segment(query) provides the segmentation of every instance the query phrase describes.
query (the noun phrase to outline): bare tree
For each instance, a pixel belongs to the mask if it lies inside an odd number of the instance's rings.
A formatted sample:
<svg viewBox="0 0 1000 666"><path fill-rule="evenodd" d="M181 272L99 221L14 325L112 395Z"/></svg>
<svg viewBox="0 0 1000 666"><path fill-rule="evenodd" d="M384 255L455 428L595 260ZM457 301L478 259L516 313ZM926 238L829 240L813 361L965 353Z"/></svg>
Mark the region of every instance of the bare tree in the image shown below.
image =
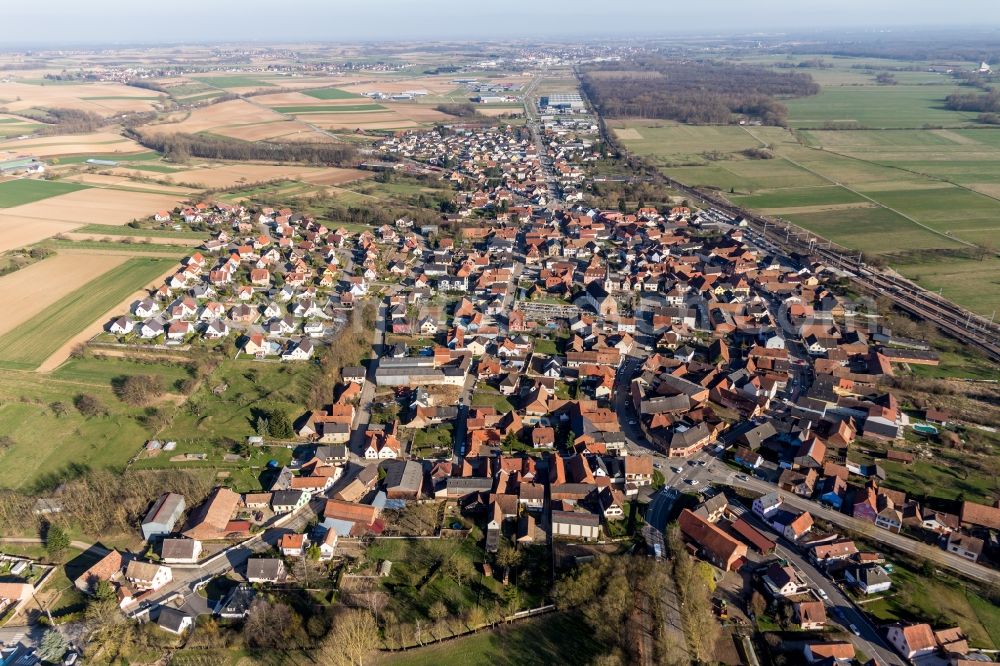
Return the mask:
<svg viewBox="0 0 1000 666"><path fill-rule="evenodd" d="M319 659L321 666L364 666L366 660L378 647L381 641L377 624L372 614L366 610L350 609L334 618L333 628L321 648Z"/></svg>

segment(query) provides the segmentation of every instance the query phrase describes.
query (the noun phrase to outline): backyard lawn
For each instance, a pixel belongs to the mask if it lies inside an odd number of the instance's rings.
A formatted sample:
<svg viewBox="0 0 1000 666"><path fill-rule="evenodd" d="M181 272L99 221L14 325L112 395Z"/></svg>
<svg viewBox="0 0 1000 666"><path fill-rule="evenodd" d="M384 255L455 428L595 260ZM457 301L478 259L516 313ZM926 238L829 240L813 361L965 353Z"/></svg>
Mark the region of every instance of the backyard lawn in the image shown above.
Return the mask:
<svg viewBox="0 0 1000 666"><path fill-rule="evenodd" d="M602 653L601 645L591 637L591 632L581 618L573 614L551 614L545 616L489 631L483 630L476 634L438 645L410 650L403 653L383 653L376 663L397 666L512 666L533 665L544 666L592 663L590 659Z"/></svg>

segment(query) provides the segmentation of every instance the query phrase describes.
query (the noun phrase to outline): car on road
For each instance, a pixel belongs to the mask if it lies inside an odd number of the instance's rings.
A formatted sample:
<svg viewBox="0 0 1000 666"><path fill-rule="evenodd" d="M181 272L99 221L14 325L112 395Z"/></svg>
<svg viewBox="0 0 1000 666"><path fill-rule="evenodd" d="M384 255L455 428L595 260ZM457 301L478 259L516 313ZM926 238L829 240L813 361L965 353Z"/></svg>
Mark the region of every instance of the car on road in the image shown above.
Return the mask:
<svg viewBox="0 0 1000 666"><path fill-rule="evenodd" d="M819 587L818 592L818 593L821 599L825 601L829 599L829 597L826 591Z"/></svg>
<svg viewBox="0 0 1000 666"><path fill-rule="evenodd" d="M659 463L653 463L653 467L656 469L661 469L662 467L663 466Z"/></svg>
<svg viewBox="0 0 1000 666"><path fill-rule="evenodd" d="M697 486L700 482L696 479L687 479L686 482L687 483L692 486Z"/></svg>
<svg viewBox="0 0 1000 666"><path fill-rule="evenodd" d="M672 466L671 469L674 473L681 473L683 470L683 468L678 466Z"/></svg>
<svg viewBox="0 0 1000 666"><path fill-rule="evenodd" d="M743 474L737 474L735 478L741 481L747 481L748 479L747 475Z"/></svg>

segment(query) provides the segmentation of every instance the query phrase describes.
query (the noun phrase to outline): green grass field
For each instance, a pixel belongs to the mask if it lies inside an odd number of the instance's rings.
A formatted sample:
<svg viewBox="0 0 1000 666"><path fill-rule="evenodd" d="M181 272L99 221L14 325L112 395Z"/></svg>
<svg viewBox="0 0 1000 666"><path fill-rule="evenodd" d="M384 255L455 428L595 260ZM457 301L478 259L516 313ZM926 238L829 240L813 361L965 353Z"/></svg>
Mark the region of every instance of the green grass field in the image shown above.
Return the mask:
<svg viewBox="0 0 1000 666"><path fill-rule="evenodd" d="M553 614L490 631L482 631L476 634L438 645L410 650L403 653L385 654L374 663L397 666L456 666L571 665L587 663L602 652L601 645L591 637L591 632L582 619L573 614Z"/></svg>
<svg viewBox="0 0 1000 666"><path fill-rule="evenodd" d="M749 196L735 196L730 198L735 202L747 207L761 209L778 209L811 206L822 206L863 203L868 201L861 196L842 187L836 186L815 186L817 187L786 188L770 191L765 191Z"/></svg>
<svg viewBox="0 0 1000 666"><path fill-rule="evenodd" d="M893 584L893 594L879 601L865 605L865 609L880 621L887 623L896 621L915 622L930 622L935 629L960 625L968 636L971 646L994 650L1000 643L1000 608L984 599L954 579L938 576L930 577L924 576L896 563L891 577Z"/></svg>
<svg viewBox="0 0 1000 666"><path fill-rule="evenodd" d="M782 215L787 219L828 239L850 248L876 253L891 253L903 250L917 250L959 246L915 225L903 217L885 208L853 208L807 213Z"/></svg>
<svg viewBox="0 0 1000 666"><path fill-rule="evenodd" d="M293 421L301 415L317 372L316 367L310 364L296 365L260 363L248 358L226 359L201 389L193 394L189 400L194 407L180 412L166 433L173 439L200 442L223 436L237 439L254 434L253 424L255 411L259 409L284 409ZM217 396L211 389L223 385L229 387Z"/></svg>
<svg viewBox="0 0 1000 666"><path fill-rule="evenodd" d="M896 264L896 268L927 288L936 291L941 290L942 296L968 305L971 309L985 316L989 317L994 310L1000 310L1000 259L995 256L987 257L982 260L936 255L917 261Z"/></svg>
<svg viewBox="0 0 1000 666"><path fill-rule="evenodd" d="M868 128L920 128L926 125L937 125L959 127L973 122L976 114L952 111L944 108L944 98L959 89L953 85L909 85L881 86L870 85L853 87L827 87L815 96L783 100L789 111L791 127L823 127L829 123L856 123Z"/></svg>
<svg viewBox="0 0 1000 666"><path fill-rule="evenodd" d="M170 166L163 164L136 164L134 165L130 165L130 168L136 170L147 171L159 173L172 173L183 170L179 168Z"/></svg>
<svg viewBox="0 0 1000 666"><path fill-rule="evenodd" d="M123 164L127 164L133 162L142 162L162 159L162 155L154 151L127 154L117 153L74 155L56 157L49 160L54 164L85 164L89 159L114 161Z"/></svg>
<svg viewBox="0 0 1000 666"><path fill-rule="evenodd" d="M951 298L988 315L997 300L977 292L977 287L994 287L998 261L982 261L978 286L970 263L944 262L951 267L934 270L912 265L905 253L916 250L960 249L964 242L994 247L1000 225L1000 129L789 130L776 127L725 127L683 126L656 120L614 120L610 123L626 148L654 159L667 174L689 185L718 188L735 203L784 218L847 247L887 255L891 265L933 288L951 289ZM865 104L866 97L851 99L852 94L878 96L879 105L865 112L893 115L899 127L916 124L917 86L868 86L833 90L846 95L852 104ZM746 159L745 148L767 146L777 157L767 160ZM923 93L924 106L947 86L928 85ZM837 119L840 109L818 105L814 113L825 112L828 120ZM790 100L792 125L800 117Z"/></svg>
<svg viewBox="0 0 1000 666"><path fill-rule="evenodd" d="M55 239L49 239L40 244L53 249L98 250L108 250L126 252L137 254L167 256L181 258L190 253L193 248L189 245L158 244L134 242L130 243L116 242L106 242L99 240L92 241L86 240L79 241ZM142 237L142 233L136 232L135 236ZM166 271L166 266L162 269Z"/></svg>
<svg viewBox="0 0 1000 666"><path fill-rule="evenodd" d="M263 87L273 87L273 84L269 83L258 78L246 76L237 76L194 77L194 80L212 86L224 88Z"/></svg>
<svg viewBox="0 0 1000 666"><path fill-rule="evenodd" d="M353 99L356 98L361 98L362 96L336 88L323 88L321 89L304 91L304 94L317 99L326 100Z"/></svg>
<svg viewBox="0 0 1000 666"><path fill-rule="evenodd" d="M0 367L16 369L34 369L66 342L129 295L147 284L176 263L170 259L148 258L137 258L129 260L64 297L13 330L0 337Z"/></svg>
<svg viewBox="0 0 1000 666"><path fill-rule="evenodd" d="M137 451L151 434L138 420L144 410L124 405L113 393L111 380L131 374L147 374L161 376L166 390L172 390L177 380L187 376L185 368L169 363L138 363L122 359L72 359L52 373L47 375L0 369L0 431L10 438L11 444L0 451L0 488L31 488L40 482L58 480L73 464L94 468L121 466ZM74 398L82 393L96 397L109 412L104 416L84 417L72 406ZM59 416L51 406L60 402L68 408Z"/></svg>
<svg viewBox="0 0 1000 666"><path fill-rule="evenodd" d="M110 236L127 236L146 237L171 238L187 240L203 240L207 238L207 233L192 231L177 231L170 229L149 229L141 228L137 229L129 226L97 224L89 224L75 230L76 233L102 234Z"/></svg>
<svg viewBox="0 0 1000 666"><path fill-rule="evenodd" d="M377 104L357 104L355 105L336 105L318 106L312 105L282 106L272 107L273 110L279 113L292 114L346 113L383 111L388 110L384 106Z"/></svg>
<svg viewBox="0 0 1000 666"><path fill-rule="evenodd" d="M4 182L0 182L0 208L8 208L34 202L84 189L90 189L87 185L57 181L53 181L26 179L19 179Z"/></svg>

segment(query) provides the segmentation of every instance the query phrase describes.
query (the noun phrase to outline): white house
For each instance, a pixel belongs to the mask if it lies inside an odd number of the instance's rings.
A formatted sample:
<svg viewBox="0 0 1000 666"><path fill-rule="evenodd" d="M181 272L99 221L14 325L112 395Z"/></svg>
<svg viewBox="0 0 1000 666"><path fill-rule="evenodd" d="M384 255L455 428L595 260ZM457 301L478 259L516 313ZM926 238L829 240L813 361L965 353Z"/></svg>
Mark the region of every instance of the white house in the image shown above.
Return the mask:
<svg viewBox="0 0 1000 666"><path fill-rule="evenodd" d="M327 530L327 531L319 545L320 551L320 560L323 561L329 560L333 557L338 540L338 535L336 530Z"/></svg>
<svg viewBox="0 0 1000 666"><path fill-rule="evenodd" d="M125 578L139 588L145 590L158 590L172 581L172 572L169 567L148 562L133 560L128 565L125 572Z"/></svg>
<svg viewBox="0 0 1000 666"><path fill-rule="evenodd" d="M121 317L112 322L108 329L110 333L117 335L125 335L131 333L135 326L134 321L126 317Z"/></svg>
<svg viewBox="0 0 1000 666"><path fill-rule="evenodd" d="M876 565L867 567L850 567L844 570L844 579L865 594L873 594L888 591L891 587L891 581L886 571L880 566Z"/></svg>
<svg viewBox="0 0 1000 666"><path fill-rule="evenodd" d="M781 497L776 493L769 493L754 500L752 507L753 512L760 517L766 517L780 508L782 501Z"/></svg>
<svg viewBox="0 0 1000 666"><path fill-rule="evenodd" d="M141 337L145 339L152 339L164 334L164 327L158 320L151 319L144 322L141 326L139 332Z"/></svg>
<svg viewBox="0 0 1000 666"><path fill-rule="evenodd" d="M307 338L291 343L288 349L281 356L282 360L293 361L308 360L312 356L314 347L310 339Z"/></svg>
<svg viewBox="0 0 1000 666"><path fill-rule="evenodd" d="M932 653L937 649L936 641L932 630L929 624L897 624L889 627L887 634L888 640L901 655L910 660L914 658Z"/></svg>
<svg viewBox="0 0 1000 666"><path fill-rule="evenodd" d="M150 317L159 312L161 308L157 302L150 299L143 299L135 304L133 311L136 316L142 318Z"/></svg>

